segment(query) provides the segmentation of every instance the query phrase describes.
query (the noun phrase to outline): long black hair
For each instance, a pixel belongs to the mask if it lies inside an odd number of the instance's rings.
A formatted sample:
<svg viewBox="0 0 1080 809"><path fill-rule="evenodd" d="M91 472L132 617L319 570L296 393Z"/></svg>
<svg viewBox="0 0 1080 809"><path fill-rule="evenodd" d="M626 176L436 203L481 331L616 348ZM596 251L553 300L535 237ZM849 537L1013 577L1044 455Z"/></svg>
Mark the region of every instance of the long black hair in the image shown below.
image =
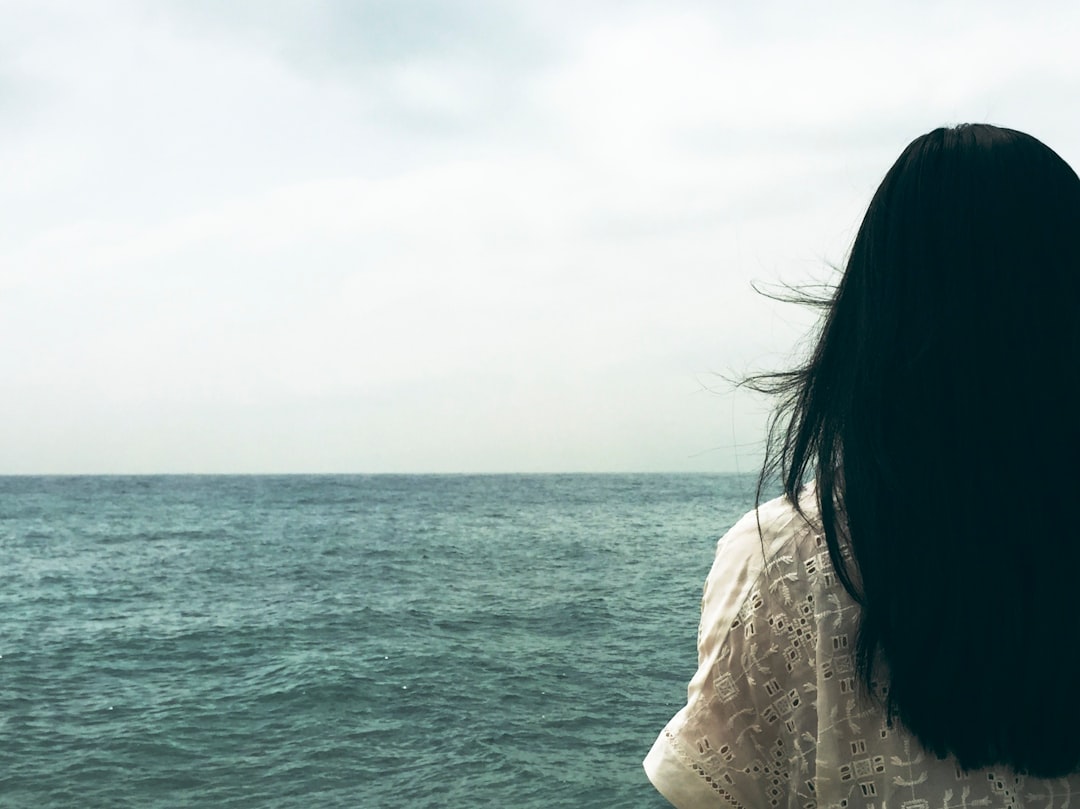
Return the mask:
<svg viewBox="0 0 1080 809"><path fill-rule="evenodd" d="M759 377L751 385L780 395L759 488L777 476L791 501L809 478L815 479L824 535L837 577L862 609L855 652L861 695L876 701L937 757L954 756L964 771L999 764L1039 777L1060 776L1080 769L1080 516L1080 179L1060 156L1030 135L986 124L936 129L912 142L890 169L870 203L837 286L828 299L819 338L806 364L792 371ZM841 556L842 543L850 549L851 565Z"/></svg>

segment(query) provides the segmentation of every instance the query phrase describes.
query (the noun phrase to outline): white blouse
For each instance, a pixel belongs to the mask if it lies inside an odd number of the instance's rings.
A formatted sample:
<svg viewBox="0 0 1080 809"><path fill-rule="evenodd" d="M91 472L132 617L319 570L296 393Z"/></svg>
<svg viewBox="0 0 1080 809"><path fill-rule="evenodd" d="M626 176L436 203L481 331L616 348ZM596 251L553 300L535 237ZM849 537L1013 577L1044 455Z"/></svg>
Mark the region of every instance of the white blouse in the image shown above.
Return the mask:
<svg viewBox="0 0 1080 809"><path fill-rule="evenodd" d="M754 511L741 519L721 541L704 590L698 639L699 667L688 687L688 704L667 724L644 761L645 772L659 791L679 809L706 807L784 809L998 809L1069 809L1073 796L1080 798L1080 774L1058 779L1035 779L998 767L962 774L953 759L939 759L927 752L897 723L888 729L882 709L866 709L856 696L854 650L859 608L836 577L821 530L814 526L816 507L809 496L802 505L811 522L804 520L784 497L760 506L761 536ZM761 538L769 561L766 570Z"/></svg>

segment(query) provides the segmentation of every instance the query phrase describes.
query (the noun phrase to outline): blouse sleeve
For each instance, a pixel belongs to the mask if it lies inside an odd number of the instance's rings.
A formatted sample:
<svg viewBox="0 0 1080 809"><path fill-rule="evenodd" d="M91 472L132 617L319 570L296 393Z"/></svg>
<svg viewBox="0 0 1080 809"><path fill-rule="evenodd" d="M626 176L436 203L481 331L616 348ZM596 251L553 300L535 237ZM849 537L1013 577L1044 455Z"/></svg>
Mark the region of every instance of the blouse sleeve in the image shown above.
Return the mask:
<svg viewBox="0 0 1080 809"><path fill-rule="evenodd" d="M688 702L662 731L643 764L653 785L677 808L723 807L727 809L771 809L812 804L812 791L800 800L790 801L793 792L804 793L814 774L791 766L793 759L812 766L812 731L816 731L816 720L805 712L811 699L805 694L815 651L808 635L801 641L791 628L806 620L806 605L796 604L789 587L796 567L790 556L783 556L792 519L762 513L762 535L754 512L741 519L721 541L704 590L698 640L698 669L688 687ZM772 561L766 574L761 538Z"/></svg>

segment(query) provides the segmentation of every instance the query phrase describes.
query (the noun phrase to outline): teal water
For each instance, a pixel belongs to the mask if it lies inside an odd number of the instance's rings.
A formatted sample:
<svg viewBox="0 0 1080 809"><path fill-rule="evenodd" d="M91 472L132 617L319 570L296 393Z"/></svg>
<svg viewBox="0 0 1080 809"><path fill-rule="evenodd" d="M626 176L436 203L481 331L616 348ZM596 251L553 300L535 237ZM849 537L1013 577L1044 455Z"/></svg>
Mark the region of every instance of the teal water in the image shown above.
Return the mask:
<svg viewBox="0 0 1080 809"><path fill-rule="evenodd" d="M744 476L573 475L555 476L20 477L0 479L0 807L87 807L363 807L662 807L639 763L666 720L679 708L695 666L696 609L717 539L752 503L753 480Z"/></svg>

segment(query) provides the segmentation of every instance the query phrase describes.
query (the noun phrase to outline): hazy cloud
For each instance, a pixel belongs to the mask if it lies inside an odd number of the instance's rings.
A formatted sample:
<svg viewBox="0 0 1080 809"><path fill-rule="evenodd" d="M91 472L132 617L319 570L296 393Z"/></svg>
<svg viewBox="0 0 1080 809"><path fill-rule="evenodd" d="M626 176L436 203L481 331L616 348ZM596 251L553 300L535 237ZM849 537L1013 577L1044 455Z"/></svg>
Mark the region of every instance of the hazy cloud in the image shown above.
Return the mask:
<svg viewBox="0 0 1080 809"><path fill-rule="evenodd" d="M908 140L939 124L982 119L1030 130L1075 164L1080 156L1070 105L1080 66L1071 38L1080 10L1064 2L1047 5L1053 24L1025 7L995 3L876 5L794 9L789 3L313 2L0 2L0 175L0 329L1 471L325 471L726 469L751 467L762 424L761 402L701 392L717 372L784 363L812 317L756 296L749 281L817 278L842 259L869 195Z"/></svg>

